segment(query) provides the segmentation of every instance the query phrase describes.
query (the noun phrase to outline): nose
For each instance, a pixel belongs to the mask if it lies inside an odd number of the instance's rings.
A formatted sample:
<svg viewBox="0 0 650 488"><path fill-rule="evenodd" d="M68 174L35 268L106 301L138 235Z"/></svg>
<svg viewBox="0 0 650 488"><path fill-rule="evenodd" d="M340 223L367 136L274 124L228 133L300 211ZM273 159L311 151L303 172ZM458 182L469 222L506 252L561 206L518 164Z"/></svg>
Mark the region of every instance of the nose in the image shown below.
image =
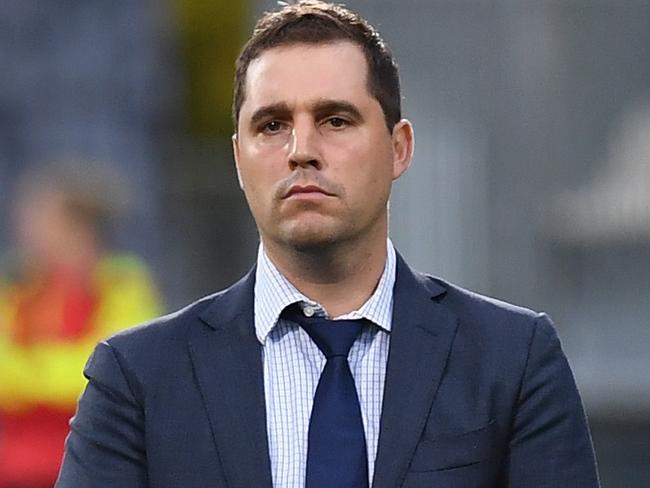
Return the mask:
<svg viewBox="0 0 650 488"><path fill-rule="evenodd" d="M317 169L321 169L321 160L317 145L317 130L311 121L305 121L300 123L296 122L293 127L290 135L288 161L292 170L298 167L313 167Z"/></svg>

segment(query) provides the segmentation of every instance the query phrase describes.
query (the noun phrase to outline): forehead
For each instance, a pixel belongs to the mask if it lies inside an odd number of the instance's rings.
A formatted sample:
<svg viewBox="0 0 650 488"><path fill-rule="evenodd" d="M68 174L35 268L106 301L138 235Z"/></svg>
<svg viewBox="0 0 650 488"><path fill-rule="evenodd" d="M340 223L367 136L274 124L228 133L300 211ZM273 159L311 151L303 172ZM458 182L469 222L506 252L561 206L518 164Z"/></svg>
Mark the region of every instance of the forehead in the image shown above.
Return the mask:
<svg viewBox="0 0 650 488"><path fill-rule="evenodd" d="M249 112L260 106L277 103L285 103L292 106L324 99L346 99L359 105L373 99L367 89L368 66L362 47L347 41L341 41L325 44L296 44L272 48L265 51L249 65L246 77L246 97L242 106L242 114Z"/></svg>

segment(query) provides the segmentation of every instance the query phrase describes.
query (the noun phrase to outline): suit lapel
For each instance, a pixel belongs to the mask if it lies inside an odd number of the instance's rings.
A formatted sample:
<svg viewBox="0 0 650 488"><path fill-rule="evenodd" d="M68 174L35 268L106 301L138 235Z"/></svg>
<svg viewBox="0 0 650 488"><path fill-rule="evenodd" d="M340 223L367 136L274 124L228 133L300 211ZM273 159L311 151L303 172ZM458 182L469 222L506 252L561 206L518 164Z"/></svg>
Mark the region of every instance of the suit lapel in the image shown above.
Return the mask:
<svg viewBox="0 0 650 488"><path fill-rule="evenodd" d="M189 347L196 377L205 405L227 484L231 488L272 487L267 437L261 347L255 335L253 313L254 269L245 278L223 293L215 297L212 304L200 315L204 322L190 331Z"/></svg>
<svg viewBox="0 0 650 488"><path fill-rule="evenodd" d="M394 297L393 324L392 328L381 419L379 443L373 484L373 488L392 488L400 486L421 435L446 365L457 326L457 320L454 314L433 300L446 291L430 279L414 273L398 255L397 272Z"/></svg>

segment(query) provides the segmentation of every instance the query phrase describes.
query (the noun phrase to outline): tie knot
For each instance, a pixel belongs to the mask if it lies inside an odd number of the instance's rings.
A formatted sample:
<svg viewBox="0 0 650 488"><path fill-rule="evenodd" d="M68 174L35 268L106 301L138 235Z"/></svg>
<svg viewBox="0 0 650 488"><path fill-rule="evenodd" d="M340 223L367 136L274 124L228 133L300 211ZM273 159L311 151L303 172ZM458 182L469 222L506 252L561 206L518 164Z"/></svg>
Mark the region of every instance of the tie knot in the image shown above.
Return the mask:
<svg viewBox="0 0 650 488"><path fill-rule="evenodd" d="M312 340L326 357L328 359L339 356L347 358L350 350L355 340L361 331L365 319L351 320L331 320L319 317L307 317L302 313L299 305L293 305L283 310L282 317L298 324L307 332Z"/></svg>

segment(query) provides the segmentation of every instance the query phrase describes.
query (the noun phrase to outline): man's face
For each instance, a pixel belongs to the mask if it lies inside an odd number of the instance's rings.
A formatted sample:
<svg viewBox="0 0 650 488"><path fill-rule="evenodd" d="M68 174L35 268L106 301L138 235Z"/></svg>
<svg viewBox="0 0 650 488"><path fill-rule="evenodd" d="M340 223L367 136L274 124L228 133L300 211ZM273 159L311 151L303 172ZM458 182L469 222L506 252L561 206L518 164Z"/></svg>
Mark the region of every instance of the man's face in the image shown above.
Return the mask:
<svg viewBox="0 0 650 488"><path fill-rule="evenodd" d="M264 242L272 241L277 244L305 250L357 238L364 235L385 235L388 200L392 182L407 169L412 151L412 131L408 121L401 121L389 132L380 104L367 90L367 63L361 48L349 41L327 44L299 44L269 49L248 66L245 91L246 97L241 108L237 133L233 138L235 156L241 185Z"/></svg>

